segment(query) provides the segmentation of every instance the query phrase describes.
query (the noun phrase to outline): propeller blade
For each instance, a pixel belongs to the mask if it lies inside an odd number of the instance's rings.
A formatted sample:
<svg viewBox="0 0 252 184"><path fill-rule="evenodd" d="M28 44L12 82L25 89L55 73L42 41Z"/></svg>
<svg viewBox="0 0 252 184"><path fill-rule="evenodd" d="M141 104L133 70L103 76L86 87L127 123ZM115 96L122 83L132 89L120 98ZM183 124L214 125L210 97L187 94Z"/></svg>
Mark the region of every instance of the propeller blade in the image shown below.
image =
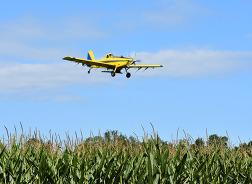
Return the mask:
<svg viewBox="0 0 252 184"><path fill-rule="evenodd" d="M135 65L136 65L136 62L141 62L141 60L135 60L131 63Z"/></svg>

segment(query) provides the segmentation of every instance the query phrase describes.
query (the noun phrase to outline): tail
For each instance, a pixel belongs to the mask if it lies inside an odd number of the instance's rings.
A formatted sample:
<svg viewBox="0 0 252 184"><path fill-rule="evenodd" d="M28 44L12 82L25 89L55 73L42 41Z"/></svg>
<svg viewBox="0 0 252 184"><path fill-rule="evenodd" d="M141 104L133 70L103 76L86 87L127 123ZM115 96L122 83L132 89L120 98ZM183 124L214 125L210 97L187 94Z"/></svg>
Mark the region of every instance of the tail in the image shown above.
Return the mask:
<svg viewBox="0 0 252 184"><path fill-rule="evenodd" d="M90 60L95 61L94 54L93 56L93 51L88 51L87 58L87 60Z"/></svg>

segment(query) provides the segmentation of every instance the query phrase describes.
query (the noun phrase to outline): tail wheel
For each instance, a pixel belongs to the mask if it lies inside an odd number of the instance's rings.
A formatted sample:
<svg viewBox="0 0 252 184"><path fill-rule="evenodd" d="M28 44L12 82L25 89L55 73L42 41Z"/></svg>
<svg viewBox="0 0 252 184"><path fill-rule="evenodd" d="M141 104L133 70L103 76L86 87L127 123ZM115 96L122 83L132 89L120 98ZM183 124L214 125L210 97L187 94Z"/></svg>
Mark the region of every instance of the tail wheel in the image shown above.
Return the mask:
<svg viewBox="0 0 252 184"><path fill-rule="evenodd" d="M115 72L111 72L111 76L114 77L115 76Z"/></svg>
<svg viewBox="0 0 252 184"><path fill-rule="evenodd" d="M126 73L126 77L129 78L131 77L131 74L130 73Z"/></svg>

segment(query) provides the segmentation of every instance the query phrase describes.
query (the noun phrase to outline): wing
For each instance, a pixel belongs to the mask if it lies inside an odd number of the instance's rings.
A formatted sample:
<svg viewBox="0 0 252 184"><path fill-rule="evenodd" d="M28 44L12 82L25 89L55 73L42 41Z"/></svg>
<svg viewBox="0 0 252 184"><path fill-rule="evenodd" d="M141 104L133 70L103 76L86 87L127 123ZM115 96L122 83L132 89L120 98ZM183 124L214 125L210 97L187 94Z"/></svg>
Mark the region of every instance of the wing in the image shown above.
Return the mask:
<svg viewBox="0 0 252 184"><path fill-rule="evenodd" d="M130 65L129 68L150 68L163 67L163 65Z"/></svg>
<svg viewBox="0 0 252 184"><path fill-rule="evenodd" d="M100 62L98 61L89 60L78 58L67 56L68 57L64 57L63 60L74 61L72 62L82 63L88 65L92 65L90 66L94 65L100 67L104 67L114 69L115 67L115 65L113 64Z"/></svg>

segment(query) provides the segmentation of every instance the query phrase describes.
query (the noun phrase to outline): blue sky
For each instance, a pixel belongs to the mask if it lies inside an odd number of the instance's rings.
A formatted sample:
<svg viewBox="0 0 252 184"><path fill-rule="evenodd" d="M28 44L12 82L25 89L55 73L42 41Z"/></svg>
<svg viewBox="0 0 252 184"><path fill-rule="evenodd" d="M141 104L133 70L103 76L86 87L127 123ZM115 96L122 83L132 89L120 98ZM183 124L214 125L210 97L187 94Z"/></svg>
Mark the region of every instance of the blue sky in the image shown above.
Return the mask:
<svg viewBox="0 0 252 184"><path fill-rule="evenodd" d="M162 139L169 141L176 136L178 128L180 137L184 136L183 130L195 139L199 137L206 138L206 128L209 135L215 133L225 137L227 131L234 145L239 143L238 135L242 141L247 142L251 140L252 98L252 24L251 1L195 1L189 0L131 1L47 1L25 1L6 1L1 3L0 22L0 131L1 135L6 134L4 125L13 133L15 125L20 130L19 122L22 122L25 131L39 129L43 134L48 135L50 129L63 137L67 131L72 135L82 129L85 137L89 137L91 129L96 136L99 130L103 133L107 130L117 130L127 135L143 135L142 125L148 133L152 133L151 122ZM92 70L90 75L86 74L88 69L77 66L73 63L61 60L64 56L86 57L88 50L93 50L96 59L102 59L109 51L116 55L133 56L137 52L136 59L141 59L143 64L164 64L165 68L136 72L131 70L132 76L129 80L123 75L117 75L113 78L109 75L98 70Z"/></svg>

